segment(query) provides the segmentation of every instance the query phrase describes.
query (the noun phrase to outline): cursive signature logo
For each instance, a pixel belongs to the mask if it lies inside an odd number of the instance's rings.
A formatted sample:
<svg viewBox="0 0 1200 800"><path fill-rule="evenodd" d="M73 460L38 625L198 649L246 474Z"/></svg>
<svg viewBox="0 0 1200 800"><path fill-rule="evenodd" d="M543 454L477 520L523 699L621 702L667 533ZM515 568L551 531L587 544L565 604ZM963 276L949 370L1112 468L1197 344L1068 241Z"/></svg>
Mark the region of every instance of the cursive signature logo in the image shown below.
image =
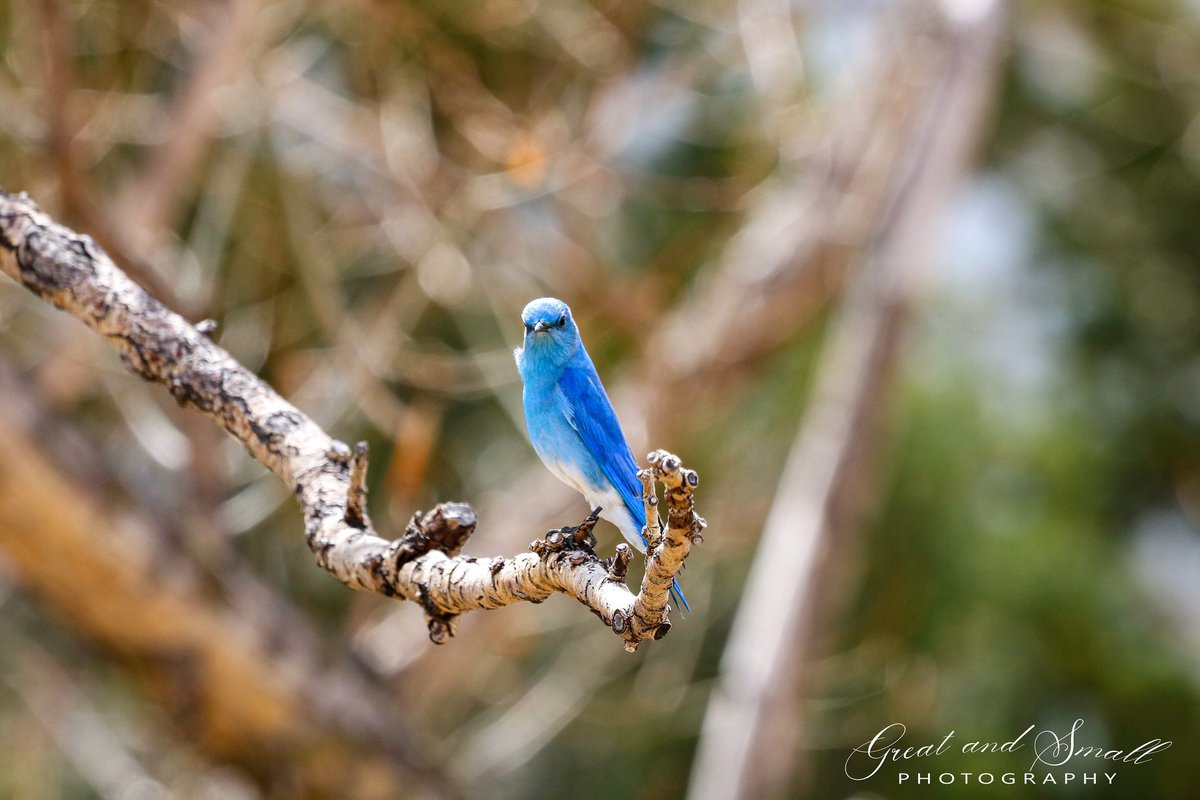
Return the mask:
<svg viewBox="0 0 1200 800"><path fill-rule="evenodd" d="M877 774L886 763L928 757L944 753L955 735L955 731L951 731L937 744L930 743L922 746L900 748L898 744L908 730L903 723L897 722L889 725L881 730L869 741L855 748L847 759L845 767L846 775L853 780L859 781L868 779Z"/></svg>
<svg viewBox="0 0 1200 800"><path fill-rule="evenodd" d="M846 776L857 782L876 777L887 764L900 764L904 770L896 773L899 784L913 779L912 763L931 763L954 747L964 754L1015 753L1029 745L1033 758L1025 773L959 772L916 772L916 783L932 783L935 779L940 783L973 782L987 784L998 782L1011 785L1071 783L1081 779L1084 784L1099 782L1101 775L1110 785L1116 779L1116 772L1054 772L1062 768L1080 769L1108 767L1115 763L1138 765L1146 763L1155 755L1172 746L1172 742L1155 738L1129 749L1083 744L1079 735L1085 720L1077 719L1069 730L1059 733L1049 728L1035 731L1037 725L1030 725L1011 739L1004 741L967 741L960 744L956 741L957 732L952 730L941 738L917 744L903 742L908 730L902 722L891 723L849 753L844 766Z"/></svg>
<svg viewBox="0 0 1200 800"><path fill-rule="evenodd" d="M1138 745L1130 750L1108 749L1096 746L1080 746L1076 744L1076 734L1085 722L1081 719L1077 719L1068 732L1060 736L1049 730L1043 730L1036 735L1033 745L1035 756L1031 769L1039 764L1056 767L1064 765L1075 758L1087 758L1135 764L1141 764L1150 760L1150 756L1170 747L1173 742L1155 738Z"/></svg>

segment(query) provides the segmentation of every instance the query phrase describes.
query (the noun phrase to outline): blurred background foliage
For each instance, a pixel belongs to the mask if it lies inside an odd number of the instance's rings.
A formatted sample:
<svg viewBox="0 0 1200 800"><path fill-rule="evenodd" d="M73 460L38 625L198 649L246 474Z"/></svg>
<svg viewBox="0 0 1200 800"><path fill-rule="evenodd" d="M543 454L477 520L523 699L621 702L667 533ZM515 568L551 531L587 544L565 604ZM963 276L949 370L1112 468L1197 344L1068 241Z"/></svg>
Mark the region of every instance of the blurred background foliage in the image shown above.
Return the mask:
<svg viewBox="0 0 1200 800"><path fill-rule="evenodd" d="M668 447L702 475L699 504L711 527L684 580L696 610L663 641L630 658L592 617L564 599L466 617L449 646L429 645L419 610L347 591L313 565L290 493L205 420L129 376L100 340L10 283L0 284L0 405L10 439L28 438L45 462L0 465L0 482L28 469L111 521L75 546L86 559L113 546L102 531L141 531L148 592L176 592L199 619L236 620L245 659L276 675L285 696L269 741L220 729L201 640L173 641L178 619L163 619L153 647L120 626L147 605L102 572L78 578L75 604L27 566L41 540L6 513L0 543L0 797L682 797L736 610L798 426L836 333L829 323L905 201L909 162L922 145L956 28L989 3L957 2L408 2L277 0L0 1L0 186L27 191L57 219L95 237L122 265L190 319L215 318L218 341L338 438L372 444L372 507L379 528L398 532L415 509L461 498L481 512L472 554L510 554L587 510L537 463L525 437L512 351L525 301L549 293L570 302L637 454ZM1059 1L1003 4L998 63L976 94L989 108L968 169L961 166L932 211L925 251L898 258L915 273L873 419L854 430L869 463L850 488L860 513L837 525L836 568L824 570L815 634L791 656L811 666L791 684L799 733L780 748L791 797L1188 797L1195 787L1190 751L1200 734L1200 269L1200 15L1187 0ZM859 785L844 776L845 755L891 721L905 721L910 742L1011 738L1031 724L1063 730L1080 717L1089 743L1126 748L1156 737L1177 743L1148 764L1121 767L1114 787L897 786L892 768ZM927 769L1025 772L1028 757L950 753ZM321 754L325 735L352 742L336 757ZM85 608L112 608L107 627Z"/></svg>

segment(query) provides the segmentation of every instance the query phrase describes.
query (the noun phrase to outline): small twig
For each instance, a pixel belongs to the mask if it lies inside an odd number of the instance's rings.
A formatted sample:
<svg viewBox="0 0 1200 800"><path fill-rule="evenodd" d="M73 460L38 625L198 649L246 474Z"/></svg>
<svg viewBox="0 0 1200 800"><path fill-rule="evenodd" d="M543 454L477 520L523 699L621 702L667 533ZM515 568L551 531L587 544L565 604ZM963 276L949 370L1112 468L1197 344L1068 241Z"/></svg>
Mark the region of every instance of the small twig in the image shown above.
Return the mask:
<svg viewBox="0 0 1200 800"><path fill-rule="evenodd" d="M647 544L648 551L656 545L661 537L662 531L661 521L657 512L658 500L654 480L654 473L652 468L639 470L637 476L642 485L642 495L646 524L643 529L642 534ZM648 455L651 465L657 461L658 457L657 451Z"/></svg>
<svg viewBox="0 0 1200 800"><path fill-rule="evenodd" d="M608 564L609 574L610 579L616 581L624 582L627 575L629 563L632 557L632 549L627 543L622 543L617 546L615 554Z"/></svg>
<svg viewBox="0 0 1200 800"><path fill-rule="evenodd" d="M346 508L344 518L346 523L352 527L363 528L368 526L368 514L366 506L367 494L366 479L368 467L368 444L364 441L359 441L355 448L350 467L350 483L347 495Z"/></svg>

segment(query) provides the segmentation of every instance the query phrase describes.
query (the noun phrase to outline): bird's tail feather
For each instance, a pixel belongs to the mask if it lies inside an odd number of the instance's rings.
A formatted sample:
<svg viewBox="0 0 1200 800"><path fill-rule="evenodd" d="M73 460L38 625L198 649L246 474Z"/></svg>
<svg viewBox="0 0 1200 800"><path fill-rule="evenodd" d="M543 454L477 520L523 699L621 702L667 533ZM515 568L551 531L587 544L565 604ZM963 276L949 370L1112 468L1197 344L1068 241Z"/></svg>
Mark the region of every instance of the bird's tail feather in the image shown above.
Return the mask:
<svg viewBox="0 0 1200 800"><path fill-rule="evenodd" d="M672 597L678 605L682 607L684 611L690 613L691 609L689 604L684 595L677 579L674 578L670 591Z"/></svg>

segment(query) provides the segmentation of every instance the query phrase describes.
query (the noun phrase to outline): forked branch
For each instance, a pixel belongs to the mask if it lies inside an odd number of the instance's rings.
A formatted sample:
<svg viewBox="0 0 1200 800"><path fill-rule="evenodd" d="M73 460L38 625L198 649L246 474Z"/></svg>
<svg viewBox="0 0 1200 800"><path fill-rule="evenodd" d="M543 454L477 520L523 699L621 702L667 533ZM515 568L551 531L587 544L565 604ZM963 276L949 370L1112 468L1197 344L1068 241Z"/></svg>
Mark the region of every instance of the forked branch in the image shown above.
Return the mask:
<svg viewBox="0 0 1200 800"><path fill-rule="evenodd" d="M464 503L443 503L427 513L415 513L403 537L392 542L376 535L366 510L367 451L362 443L352 452L209 339L207 334L171 311L126 276L91 239L54 222L25 195L0 194L0 269L38 296L73 315L105 337L131 369L145 379L165 385L176 400L211 417L295 492L304 517L306 538L318 564L347 586L418 603L426 612L432 641L442 644L453 634L456 616L471 610L498 608L523 601L540 602L557 592L577 598L613 629L631 652L644 640L661 638L669 629L668 589L705 524L694 510L692 494L699 480L676 456L660 451L650 454L651 467L643 473L649 511L657 504L654 483L662 483L668 512L665 531L651 525L645 573L637 596L625 586L629 549L603 561L595 554L591 516L578 527L554 530L532 544L530 551L510 558L476 558L458 555L477 524L474 510Z"/></svg>

